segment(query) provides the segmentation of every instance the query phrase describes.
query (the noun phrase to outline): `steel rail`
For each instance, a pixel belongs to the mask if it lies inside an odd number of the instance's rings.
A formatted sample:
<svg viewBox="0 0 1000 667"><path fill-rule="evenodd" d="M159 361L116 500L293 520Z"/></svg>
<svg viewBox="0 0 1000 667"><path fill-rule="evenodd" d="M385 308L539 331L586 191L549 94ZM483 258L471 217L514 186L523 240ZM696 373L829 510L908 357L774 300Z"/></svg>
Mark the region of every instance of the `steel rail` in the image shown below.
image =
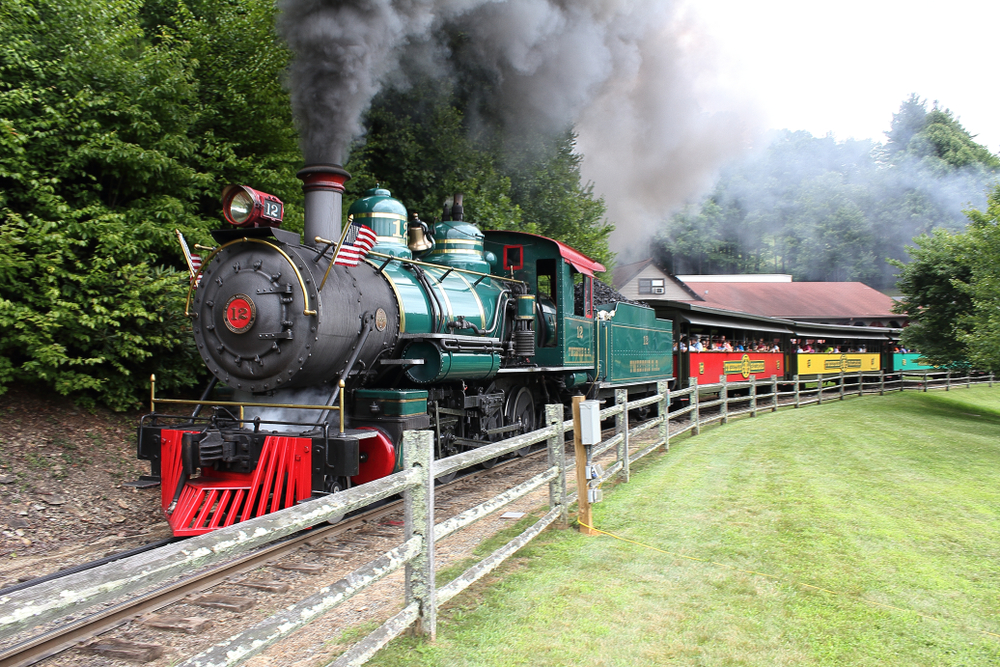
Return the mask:
<svg viewBox="0 0 1000 667"><path fill-rule="evenodd" d="M0 667L25 667L64 651L85 640L107 631L140 615L151 612L181 600L193 593L202 591L222 583L231 577L259 567L276 558L298 550L303 544L321 537L329 538L397 511L404 502L400 499L329 526L310 530L229 562L215 566L185 578L146 592L139 596L113 605L101 611L31 637L0 652ZM521 457L516 457L502 462L491 468L473 471L439 487L443 488L485 474L494 472L546 453L545 449Z"/></svg>

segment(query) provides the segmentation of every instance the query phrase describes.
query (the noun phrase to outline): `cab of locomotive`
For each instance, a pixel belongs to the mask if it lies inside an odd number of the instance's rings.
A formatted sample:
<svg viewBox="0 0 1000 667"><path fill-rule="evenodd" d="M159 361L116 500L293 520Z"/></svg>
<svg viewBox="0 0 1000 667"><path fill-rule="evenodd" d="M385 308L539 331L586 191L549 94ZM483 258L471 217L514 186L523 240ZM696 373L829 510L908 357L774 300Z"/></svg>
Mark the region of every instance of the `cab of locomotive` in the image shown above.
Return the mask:
<svg viewBox="0 0 1000 667"><path fill-rule="evenodd" d="M490 231L485 234L485 249L495 257L491 266L493 272L523 281L534 298L531 306L535 322L535 363L540 366L566 369L567 387L586 381L587 369L594 369L596 317L593 299L594 272L605 271L604 266L558 241L530 233L503 231Z"/></svg>

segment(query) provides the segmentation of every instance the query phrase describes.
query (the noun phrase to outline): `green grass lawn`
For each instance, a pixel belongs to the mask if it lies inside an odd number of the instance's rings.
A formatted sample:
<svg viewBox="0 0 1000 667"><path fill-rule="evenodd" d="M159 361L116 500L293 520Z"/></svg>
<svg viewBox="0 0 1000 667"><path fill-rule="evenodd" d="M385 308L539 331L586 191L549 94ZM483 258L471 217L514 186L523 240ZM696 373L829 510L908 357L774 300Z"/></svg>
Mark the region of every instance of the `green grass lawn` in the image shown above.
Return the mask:
<svg viewBox="0 0 1000 667"><path fill-rule="evenodd" d="M605 501L594 507L595 527L657 550L603 536L585 537L573 530L547 532L518 554L497 576L454 600L440 615L436 643L407 638L397 640L372 660L373 665L763 665L1000 665L1000 389L981 387L946 392L908 393L848 400L734 421L673 442L669 453L652 455L635 470L631 483L606 489Z"/></svg>

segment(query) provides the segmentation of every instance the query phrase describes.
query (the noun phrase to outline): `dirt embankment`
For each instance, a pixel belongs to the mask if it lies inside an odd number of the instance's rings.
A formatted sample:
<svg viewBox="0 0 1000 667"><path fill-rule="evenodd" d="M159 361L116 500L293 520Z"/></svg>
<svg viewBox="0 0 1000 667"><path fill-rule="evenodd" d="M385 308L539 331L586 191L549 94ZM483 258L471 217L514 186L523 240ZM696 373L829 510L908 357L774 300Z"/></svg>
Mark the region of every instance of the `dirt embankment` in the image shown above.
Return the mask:
<svg viewBox="0 0 1000 667"><path fill-rule="evenodd" d="M0 587L170 535L159 509L160 487L140 491L122 484L149 472L149 464L135 459L135 430L139 414L116 414L106 410L88 411L63 398L25 389L12 389L0 397Z"/></svg>

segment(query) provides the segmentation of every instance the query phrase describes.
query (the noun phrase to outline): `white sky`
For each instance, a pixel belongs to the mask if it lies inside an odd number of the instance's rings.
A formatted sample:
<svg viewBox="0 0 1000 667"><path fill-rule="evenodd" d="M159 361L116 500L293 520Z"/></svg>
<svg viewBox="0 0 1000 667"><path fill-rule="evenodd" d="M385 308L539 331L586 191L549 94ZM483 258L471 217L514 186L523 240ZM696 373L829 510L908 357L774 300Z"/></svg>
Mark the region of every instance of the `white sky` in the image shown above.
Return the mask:
<svg viewBox="0 0 1000 667"><path fill-rule="evenodd" d="M958 116L964 127L994 153L1000 151L1000 88L993 81L997 63L997 30L1000 25L1000 3L993 0L936 2L885 0L796 0L691 0L690 7L720 48L720 65L730 79L759 103L768 127L806 130L819 137L832 132L837 139L870 138L881 141L901 103L913 92L928 100L928 109L935 100Z"/></svg>

